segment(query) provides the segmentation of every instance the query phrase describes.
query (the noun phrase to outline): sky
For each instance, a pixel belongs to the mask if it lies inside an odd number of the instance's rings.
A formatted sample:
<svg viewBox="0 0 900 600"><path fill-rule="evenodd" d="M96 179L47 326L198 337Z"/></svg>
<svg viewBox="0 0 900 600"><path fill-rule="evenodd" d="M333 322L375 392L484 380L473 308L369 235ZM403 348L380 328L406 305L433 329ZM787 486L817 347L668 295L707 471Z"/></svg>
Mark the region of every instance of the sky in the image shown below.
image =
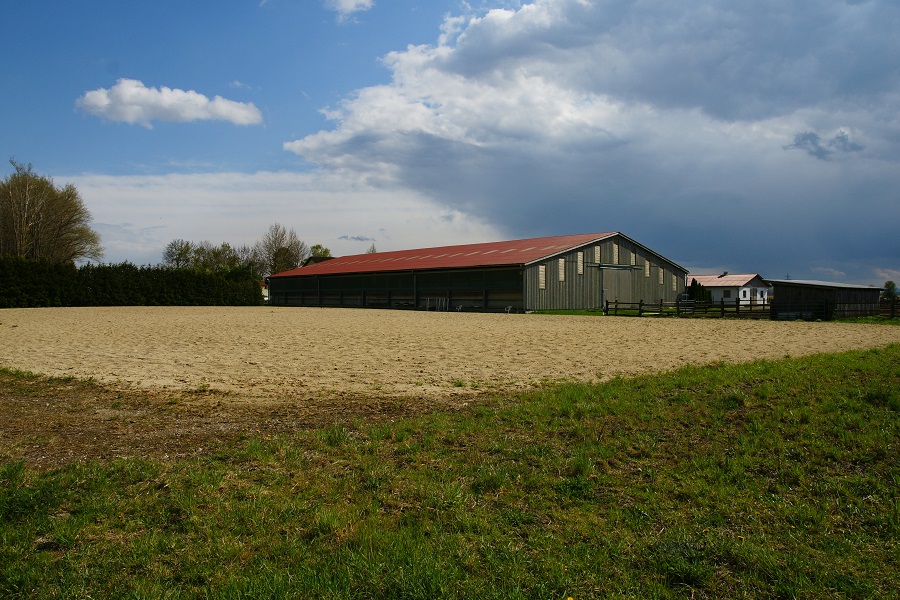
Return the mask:
<svg viewBox="0 0 900 600"><path fill-rule="evenodd" d="M879 286L900 277L900 6L895 0L800 1L618 0L174 0L31 0L3 4L5 28L0 44L5 60L0 97L0 151L58 183L76 185L105 247L104 263L159 264L164 246L174 239L253 245L274 222L295 230L307 244L323 244L336 256L363 253L374 243L379 251L618 230L694 273L758 273L769 279L812 279ZM3 162L0 177L11 175L14 167Z"/></svg>

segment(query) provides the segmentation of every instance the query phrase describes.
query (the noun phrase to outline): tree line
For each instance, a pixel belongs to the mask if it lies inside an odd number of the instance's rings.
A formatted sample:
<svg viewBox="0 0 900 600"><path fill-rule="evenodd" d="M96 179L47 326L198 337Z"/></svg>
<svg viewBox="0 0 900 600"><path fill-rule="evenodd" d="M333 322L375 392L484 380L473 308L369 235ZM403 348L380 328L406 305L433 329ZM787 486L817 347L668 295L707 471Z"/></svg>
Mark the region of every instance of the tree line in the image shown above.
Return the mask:
<svg viewBox="0 0 900 600"><path fill-rule="evenodd" d="M293 227L289 230L279 223L274 223L253 246L244 245L234 246L226 242L216 246L208 241L195 242L178 239L173 240L166 245L162 255L162 264L168 268L194 270L202 272L221 272L243 271L259 279L263 279L269 275L297 268L310 257L332 257L329 249L320 244L309 246L300 239Z"/></svg>
<svg viewBox="0 0 900 600"><path fill-rule="evenodd" d="M18 308L84 306L144 306L161 305L184 306L206 306L227 305L234 306L261 305L263 300L259 281L245 276L237 271L229 273L207 273L184 269L172 269L161 266L136 266L127 262L116 264L85 264L79 267L70 262L56 262L24 259L20 257L0 257L0 308Z"/></svg>
<svg viewBox="0 0 900 600"><path fill-rule="evenodd" d="M75 264L85 261L99 261L103 255L100 237L90 226L91 216L74 185L57 186L51 178L36 173L31 164L24 165L10 158L15 172L0 182L0 307L147 305L252 305L262 303L261 280L268 275L298 267L310 256L331 257L330 250L319 244L308 247L293 230L276 223L252 246L214 245L206 240L198 243L177 239L165 246L161 265L139 267L127 262L119 264Z"/></svg>

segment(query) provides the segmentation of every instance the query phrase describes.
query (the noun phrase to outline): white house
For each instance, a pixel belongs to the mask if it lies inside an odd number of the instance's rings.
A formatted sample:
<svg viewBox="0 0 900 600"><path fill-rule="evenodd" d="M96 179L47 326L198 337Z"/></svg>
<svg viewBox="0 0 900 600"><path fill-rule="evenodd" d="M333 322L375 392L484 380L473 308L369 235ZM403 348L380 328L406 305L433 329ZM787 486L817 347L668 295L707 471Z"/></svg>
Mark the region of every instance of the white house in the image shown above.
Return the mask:
<svg viewBox="0 0 900 600"><path fill-rule="evenodd" d="M736 299L740 299L740 304L764 304L769 302L769 297L772 293L772 286L758 274L730 274L726 272L719 275L688 275L687 280L688 286L694 279L711 293L713 302L719 302L723 300L727 303L734 303Z"/></svg>

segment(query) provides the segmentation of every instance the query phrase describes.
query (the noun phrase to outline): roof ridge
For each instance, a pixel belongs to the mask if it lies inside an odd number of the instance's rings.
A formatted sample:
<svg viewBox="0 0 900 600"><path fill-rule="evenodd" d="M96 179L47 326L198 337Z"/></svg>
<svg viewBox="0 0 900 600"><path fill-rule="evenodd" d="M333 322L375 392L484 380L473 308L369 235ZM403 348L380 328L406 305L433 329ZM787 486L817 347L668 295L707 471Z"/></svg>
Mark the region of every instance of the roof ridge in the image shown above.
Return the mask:
<svg viewBox="0 0 900 600"><path fill-rule="evenodd" d="M573 248L622 234L618 232L575 234L440 246L349 255L271 275L271 277L377 271L442 268L458 268L523 265L555 255ZM378 264L379 268L366 269L363 263ZM421 261L414 266L405 262L414 260ZM346 268L351 264L360 266L355 269ZM395 263L407 263L403 267Z"/></svg>

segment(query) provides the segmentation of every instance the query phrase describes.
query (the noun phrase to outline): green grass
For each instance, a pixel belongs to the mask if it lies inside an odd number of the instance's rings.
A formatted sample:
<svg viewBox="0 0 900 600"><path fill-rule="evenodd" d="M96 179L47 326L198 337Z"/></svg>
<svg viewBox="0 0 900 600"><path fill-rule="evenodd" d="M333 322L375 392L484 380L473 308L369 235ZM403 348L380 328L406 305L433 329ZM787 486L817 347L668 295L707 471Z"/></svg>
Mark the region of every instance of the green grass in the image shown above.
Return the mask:
<svg viewBox="0 0 900 600"><path fill-rule="evenodd" d="M689 598L698 597L896 598L900 578L900 345L882 349L740 365L717 364L591 386L564 384L523 396L501 398L466 411L370 425L341 425L294 435L245 438L210 455L169 462L130 460L75 465L40 473L15 462L0 463L0 597L256 598L261 597L400 598Z"/></svg>
<svg viewBox="0 0 900 600"><path fill-rule="evenodd" d="M595 316L605 316L601 308L586 310L540 310L532 311L532 314L557 315Z"/></svg>
<svg viewBox="0 0 900 600"><path fill-rule="evenodd" d="M895 317L893 320L888 316L875 316L841 319L835 319L836 322L858 323L863 324L876 324L900 326L900 318Z"/></svg>
<svg viewBox="0 0 900 600"><path fill-rule="evenodd" d="M900 318L891 319L886 316L872 316L868 317L860 317L839 319L835 319L834 322L890 325L900 326ZM544 310L534 311L534 314L563 315L592 316L605 316L601 308L593 310ZM620 308L615 314L609 316L639 316L639 309L632 309ZM735 316L735 308L732 304L731 306L726 306L725 317L739 318ZM677 312L675 308L665 307L662 312L666 316L676 316ZM718 314L718 311L714 310L708 313L712 316Z"/></svg>

